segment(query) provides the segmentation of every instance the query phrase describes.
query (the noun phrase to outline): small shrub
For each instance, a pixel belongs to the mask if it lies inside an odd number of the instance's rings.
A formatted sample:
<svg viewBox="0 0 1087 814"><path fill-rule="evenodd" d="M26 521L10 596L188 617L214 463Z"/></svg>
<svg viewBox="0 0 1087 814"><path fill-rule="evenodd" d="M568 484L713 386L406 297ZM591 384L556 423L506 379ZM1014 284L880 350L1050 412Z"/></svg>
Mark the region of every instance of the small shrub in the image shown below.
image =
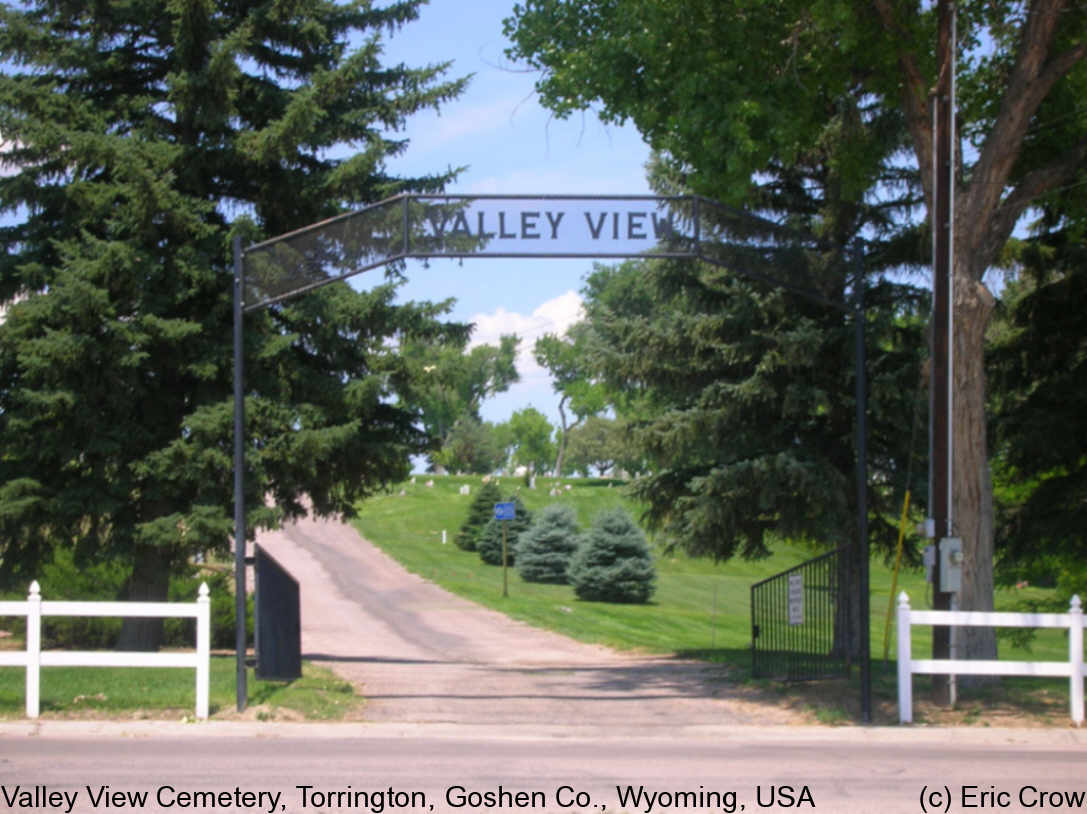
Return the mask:
<svg viewBox="0 0 1087 814"><path fill-rule="evenodd" d="M77 566L70 549L57 549L53 560L42 568L40 582L42 597L47 600L112 601L121 596L126 574L123 566L115 562ZM197 573L187 567L188 574L171 576L167 602L195 602L201 582L208 582L211 601L211 647L219 649L233 649L235 645L233 575L225 572ZM45 617L42 624L42 647L53 649L111 649L116 648L123 620L118 617ZM192 648L195 643L195 618L163 618L162 646ZM248 596L247 631L252 642L253 598ZM16 635L25 636L25 619L18 626L8 625Z"/></svg>
<svg viewBox="0 0 1087 814"><path fill-rule="evenodd" d="M476 550L477 542L483 528L494 515L494 504L501 501L501 496L498 486L492 481L488 481L479 488L469 507L467 518L458 531L454 538L454 543L463 550L470 551Z"/></svg>
<svg viewBox="0 0 1087 814"><path fill-rule="evenodd" d="M210 620L211 648L234 650L236 643L235 618L235 596L233 588L233 573L214 572L187 577L176 577L171 580L169 602L194 602L197 598L200 584L205 581L209 587L210 603ZM164 620L163 646L189 648L195 645L195 618L168 618ZM253 595L247 596L247 642L253 642Z"/></svg>
<svg viewBox="0 0 1087 814"><path fill-rule="evenodd" d="M585 535L570 562L568 576L577 596L584 600L630 603L643 603L648 601L655 588L656 575L648 544L642 531L623 509L604 511L596 517L591 528Z"/></svg>
<svg viewBox="0 0 1087 814"><path fill-rule="evenodd" d="M578 545L579 530L574 509L562 504L550 504L538 513L536 521L519 539L517 566L519 574L527 582L562 584L567 583L567 570L572 556Z"/></svg>
<svg viewBox="0 0 1087 814"><path fill-rule="evenodd" d="M514 565L515 555L521 536L533 523L532 513L528 511L518 497L512 496L506 501L515 503L515 517L513 521L498 521L494 519L492 510L492 517L483 528L477 541L477 549L483 562L492 565L502 565L502 525L508 522L507 541L507 565Z"/></svg>
<svg viewBox="0 0 1087 814"><path fill-rule="evenodd" d="M42 567L39 582L43 599L82 601L116 600L124 584L126 576L125 567L115 562L93 563L77 563L72 549L58 548L55 552L52 561ZM120 632L122 620L116 617L45 617L42 621L42 646L51 649L102 649L114 647ZM25 632L25 618L21 629Z"/></svg>

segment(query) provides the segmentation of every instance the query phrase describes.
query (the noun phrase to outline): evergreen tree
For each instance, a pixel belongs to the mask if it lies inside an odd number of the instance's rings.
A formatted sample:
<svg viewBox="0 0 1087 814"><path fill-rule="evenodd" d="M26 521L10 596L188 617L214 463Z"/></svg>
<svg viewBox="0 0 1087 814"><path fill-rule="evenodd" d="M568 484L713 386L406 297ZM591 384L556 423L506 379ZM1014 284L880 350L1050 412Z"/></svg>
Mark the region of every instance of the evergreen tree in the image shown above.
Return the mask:
<svg viewBox="0 0 1087 814"><path fill-rule="evenodd" d="M402 191L437 191L453 174L409 178L389 176L384 163L408 146L394 135L412 113L456 97L464 82L442 80L447 64L416 69L381 64L381 35L416 19L422 0L388 2L313 0L289 6L252 1L171 3L109 0L93 5L36 1L0 6L0 131L8 145L0 188L0 210L15 221L0 231L0 301L15 300L0 331L0 558L4 582L25 581L56 546L73 546L79 560L117 560L131 569L126 594L131 599L166 599L167 577L195 551L225 551L232 530L231 239L236 233L251 241L290 230ZM307 512L350 514L357 500L408 474L408 456L428 448L410 397L419 387L412 370L392 352L391 336L463 342L466 328L441 324L442 306L394 304L395 286L391 283L364 294L337 285L246 318L249 530ZM161 625L132 623L125 647L153 647Z"/></svg>
<svg viewBox="0 0 1087 814"><path fill-rule="evenodd" d="M466 551L475 551L480 534L485 526L494 516L494 505L501 501L501 495L498 487L494 481L486 481L477 491L469 506L467 517L455 536L454 541L459 548Z"/></svg>
<svg viewBox="0 0 1087 814"><path fill-rule="evenodd" d="M998 579L1010 583L1057 584L1054 610L1065 610L1073 594L1087 595L1087 546L1083 532L1087 517L1087 324L1087 256L1080 223L1066 217L1056 218L1066 227L1037 238L1024 248L1020 278L1007 284L990 335L988 366L992 383L990 405L993 416L995 498L997 503Z"/></svg>
<svg viewBox="0 0 1087 814"><path fill-rule="evenodd" d="M583 538L569 564L568 577L577 596L582 600L631 603L646 603L655 590L656 572L645 535L624 510L617 508L599 514Z"/></svg>
<svg viewBox="0 0 1087 814"><path fill-rule="evenodd" d="M698 263L657 261L624 264L614 269L598 268L588 280L584 307L599 338L597 364L611 389L644 393L642 417L630 423L630 444L646 458L648 472L633 484L634 493L648 505L648 522L681 542L690 553L720 558L765 556L770 532L818 540L828 546L845 545L855 538L855 409L852 328L839 313L783 290L768 290L728 272ZM918 293L883 284L868 290L869 312L870 470L901 490L918 387L924 300ZM893 500L901 491L870 490L872 539L893 540L882 517L894 515Z"/></svg>
<svg viewBox="0 0 1087 814"><path fill-rule="evenodd" d="M531 527L519 538L517 567L520 575L527 582L566 584L570 560L577 547L580 535L575 512L570 506L553 502L541 510Z"/></svg>
<svg viewBox="0 0 1087 814"><path fill-rule="evenodd" d="M532 525L533 516L515 494L505 500L515 503L515 516L513 521L498 521L492 516L482 530L477 541L477 549L483 562L492 565L502 565L502 542L503 526L506 526L507 565L514 565L521 539L528 528Z"/></svg>

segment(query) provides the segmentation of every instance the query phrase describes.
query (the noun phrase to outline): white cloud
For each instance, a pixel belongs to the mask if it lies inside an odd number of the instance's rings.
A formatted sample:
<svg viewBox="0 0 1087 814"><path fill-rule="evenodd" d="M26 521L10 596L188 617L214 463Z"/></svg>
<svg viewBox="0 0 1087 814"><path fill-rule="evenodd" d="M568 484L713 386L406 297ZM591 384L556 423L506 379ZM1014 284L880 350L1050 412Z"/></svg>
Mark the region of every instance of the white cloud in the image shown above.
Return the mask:
<svg viewBox="0 0 1087 814"><path fill-rule="evenodd" d="M527 315L499 307L495 312L474 314L469 321L476 325L469 347L485 344L497 344L500 335L514 333L521 338L517 363L517 368L524 384L537 385L551 382L547 371L537 364L533 356L533 345L540 336L549 333L561 335L572 325L584 317L582 300L576 292L569 290L563 294L546 301Z"/></svg>

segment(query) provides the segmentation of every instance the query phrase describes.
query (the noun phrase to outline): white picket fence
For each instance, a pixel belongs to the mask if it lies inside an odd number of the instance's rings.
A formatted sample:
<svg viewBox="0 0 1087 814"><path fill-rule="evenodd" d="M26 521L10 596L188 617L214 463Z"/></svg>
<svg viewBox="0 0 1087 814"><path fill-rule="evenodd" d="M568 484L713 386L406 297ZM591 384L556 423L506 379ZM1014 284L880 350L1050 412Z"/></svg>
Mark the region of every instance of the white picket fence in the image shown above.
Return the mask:
<svg viewBox="0 0 1087 814"><path fill-rule="evenodd" d="M42 601L39 584L34 580L26 601L0 601L0 616L26 616L26 651L0 651L0 666L26 666L26 715L30 718L40 717L40 668L44 666L150 667L196 668L196 695L195 716L200 719L208 718L210 647L210 600L207 585L201 583L198 599L193 603L104 601ZM160 653L104 651L65 651L41 649L41 619L46 616L144 617L194 617L196 621L196 652Z"/></svg>
<svg viewBox="0 0 1087 814"><path fill-rule="evenodd" d="M1084 662L1084 615L1079 596L1073 596L1068 613L1035 613L911 610L906 592L899 594L897 611L899 720L903 723L912 722L912 675L919 674L961 675L1003 675L1049 677L1069 677L1071 717L1076 726L1084 721L1084 680L1087 668ZM1067 661L1053 662L941 659L913 659L911 651L911 625L1058 628L1068 629L1069 656Z"/></svg>

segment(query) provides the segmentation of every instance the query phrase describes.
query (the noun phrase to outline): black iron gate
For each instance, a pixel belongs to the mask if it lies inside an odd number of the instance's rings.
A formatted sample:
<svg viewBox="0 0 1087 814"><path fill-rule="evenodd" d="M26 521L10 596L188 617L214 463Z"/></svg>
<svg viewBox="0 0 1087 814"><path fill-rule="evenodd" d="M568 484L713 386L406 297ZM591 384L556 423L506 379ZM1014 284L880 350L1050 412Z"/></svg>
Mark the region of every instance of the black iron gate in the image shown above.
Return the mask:
<svg viewBox="0 0 1087 814"><path fill-rule="evenodd" d="M852 547L843 547L812 559L751 586L753 676L800 681L848 676L857 639L855 613L851 612L850 592L844 588L852 582L854 560Z"/></svg>
<svg viewBox="0 0 1087 814"><path fill-rule="evenodd" d="M300 678L302 674L300 624L300 597L298 581L259 545L255 545L254 563L255 583L254 631L255 635L256 672L258 678L288 680Z"/></svg>

